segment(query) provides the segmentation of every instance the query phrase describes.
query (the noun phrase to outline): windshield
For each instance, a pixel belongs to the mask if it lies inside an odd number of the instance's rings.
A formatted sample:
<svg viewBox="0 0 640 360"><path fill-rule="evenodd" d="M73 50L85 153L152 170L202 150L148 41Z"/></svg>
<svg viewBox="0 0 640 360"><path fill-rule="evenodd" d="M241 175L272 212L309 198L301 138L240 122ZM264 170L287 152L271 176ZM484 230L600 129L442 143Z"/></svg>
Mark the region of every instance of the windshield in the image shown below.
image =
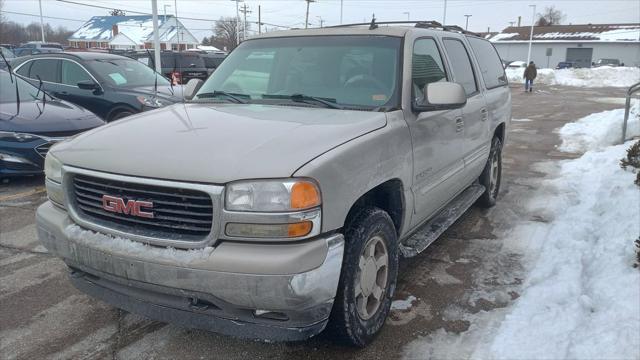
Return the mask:
<svg viewBox="0 0 640 360"><path fill-rule="evenodd" d="M229 93L249 101L281 104L287 100L314 97L330 102L345 108L372 109L382 107L399 107L400 53L401 39L387 36L316 36L263 39L246 41L231 53L199 90L195 100L211 98L214 93ZM316 106L324 106L316 100Z"/></svg>
<svg viewBox="0 0 640 360"><path fill-rule="evenodd" d="M10 50L4 47L0 47L0 52L1 50L2 54L6 59L10 59L15 58L15 57L14 53Z"/></svg>
<svg viewBox="0 0 640 360"><path fill-rule="evenodd" d="M600 64L617 64L620 62L616 59L600 59L595 63Z"/></svg>
<svg viewBox="0 0 640 360"><path fill-rule="evenodd" d="M117 87L130 87L153 86L157 76L157 86L169 86L170 84L168 80L154 71L154 70L138 61L131 59L99 59L87 62L87 65L97 73L111 85Z"/></svg>
<svg viewBox="0 0 640 360"><path fill-rule="evenodd" d="M17 76L11 76L7 71L0 71L0 103L13 103L17 102L15 81L17 81L20 100L22 102L38 100L42 100L42 97L46 95L41 91L38 95L38 88ZM52 98L47 97L47 101ZM13 79L13 82L10 80Z"/></svg>

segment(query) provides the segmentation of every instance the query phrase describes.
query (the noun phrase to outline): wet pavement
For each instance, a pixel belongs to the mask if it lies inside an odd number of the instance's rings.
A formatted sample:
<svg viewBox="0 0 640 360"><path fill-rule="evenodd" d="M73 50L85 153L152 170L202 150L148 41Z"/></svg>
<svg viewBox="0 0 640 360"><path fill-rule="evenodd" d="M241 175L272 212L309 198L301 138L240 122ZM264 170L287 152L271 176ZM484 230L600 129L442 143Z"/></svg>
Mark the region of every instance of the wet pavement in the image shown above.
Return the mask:
<svg viewBox="0 0 640 360"><path fill-rule="evenodd" d="M34 209L46 199L41 176L0 182L0 357L10 359L70 358L131 359L148 358L165 359L237 359L304 358L310 359L347 358L388 359L402 357L408 343L431 334L459 334L486 324L480 322L473 324L468 320L470 314L490 314L502 311L518 298L521 282L526 275L523 260L526 250L504 246L502 238L515 223L523 220L546 222L545 215L528 212L526 204L532 197L537 185L547 174L549 161L567 159L570 155L556 150L560 140L554 130L591 113L623 107L618 103L624 95L624 89L604 88L595 89L552 86L539 86L534 94L524 93L520 86L513 86L513 119L505 146L502 190L497 206L487 211L473 207L430 247L418 256L401 263L396 299L416 298L410 308L394 310L377 340L365 349L353 349L334 345L324 333L303 343L267 343L242 340L151 321L116 309L82 294L69 284L65 264L49 255L37 240L34 219Z"/></svg>

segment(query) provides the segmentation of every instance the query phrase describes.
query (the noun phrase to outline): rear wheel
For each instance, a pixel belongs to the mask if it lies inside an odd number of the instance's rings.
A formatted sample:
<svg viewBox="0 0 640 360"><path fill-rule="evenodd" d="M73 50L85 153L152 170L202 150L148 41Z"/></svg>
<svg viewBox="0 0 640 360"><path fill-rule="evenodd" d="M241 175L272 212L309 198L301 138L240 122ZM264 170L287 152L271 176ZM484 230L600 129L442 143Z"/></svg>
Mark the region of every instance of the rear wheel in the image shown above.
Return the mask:
<svg viewBox="0 0 640 360"><path fill-rule="evenodd" d="M501 183L502 171L502 154L501 156L502 145L501 141L497 136L492 139L490 154L484 169L479 179L480 184L484 185L486 190L478 200L478 204L483 207L493 207L496 203L497 195L498 195Z"/></svg>
<svg viewBox="0 0 640 360"><path fill-rule="evenodd" d="M384 324L387 317L395 288L398 265L398 250L396 230L390 217L385 211L377 208L367 208L360 211L347 225L345 229L345 250L339 286L330 319L329 328L338 341L355 346L362 347L369 343L377 334Z"/></svg>

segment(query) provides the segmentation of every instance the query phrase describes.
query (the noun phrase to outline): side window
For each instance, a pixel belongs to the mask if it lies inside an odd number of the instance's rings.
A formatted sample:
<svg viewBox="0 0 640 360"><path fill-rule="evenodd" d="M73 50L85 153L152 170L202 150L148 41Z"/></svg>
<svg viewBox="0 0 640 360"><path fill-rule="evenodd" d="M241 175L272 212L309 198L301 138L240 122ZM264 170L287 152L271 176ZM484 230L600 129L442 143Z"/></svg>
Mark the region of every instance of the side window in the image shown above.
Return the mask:
<svg viewBox="0 0 640 360"><path fill-rule="evenodd" d="M20 75L25 77L29 77L29 73L30 69L33 64L33 61L28 61L17 70L16 69L16 73Z"/></svg>
<svg viewBox="0 0 640 360"><path fill-rule="evenodd" d="M490 42L485 40L473 37L468 37L472 49L476 56L486 87L489 89L505 85L507 84L507 79L499 56L496 50Z"/></svg>
<svg viewBox="0 0 640 360"><path fill-rule="evenodd" d="M61 70L62 82L60 83L77 87L77 83L83 81L93 81L89 74L79 65L71 61L63 60Z"/></svg>
<svg viewBox="0 0 640 360"><path fill-rule="evenodd" d="M468 53L461 41L452 39L445 39L444 42L447 53L455 81L463 86L467 95L473 94L478 91L473 70L471 61Z"/></svg>
<svg viewBox="0 0 640 360"><path fill-rule="evenodd" d="M414 44L412 59L412 81L414 98L422 98L424 95L424 89L426 85L433 82L446 81L447 79L441 56L436 43L434 39L419 39Z"/></svg>
<svg viewBox="0 0 640 360"><path fill-rule="evenodd" d="M38 75L42 81L46 81L55 83L59 83L59 72L58 68L60 60L52 59L37 59L39 60L34 60L29 73L29 77L33 79L38 79Z"/></svg>

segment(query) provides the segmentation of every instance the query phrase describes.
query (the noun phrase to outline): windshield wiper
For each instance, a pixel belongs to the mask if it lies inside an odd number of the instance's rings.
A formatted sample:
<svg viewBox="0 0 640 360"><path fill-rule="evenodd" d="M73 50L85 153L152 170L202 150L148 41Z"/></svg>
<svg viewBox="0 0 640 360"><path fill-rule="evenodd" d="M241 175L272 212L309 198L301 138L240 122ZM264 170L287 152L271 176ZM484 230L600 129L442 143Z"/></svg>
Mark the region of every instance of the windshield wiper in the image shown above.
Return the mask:
<svg viewBox="0 0 640 360"><path fill-rule="evenodd" d="M247 100L240 98L243 97L248 97L248 95L244 94L236 93L232 93L224 91L220 91L216 90L217 91L202 93L197 95L198 98L212 98L220 96L223 96L232 101L236 103L245 104L249 102Z"/></svg>
<svg viewBox="0 0 640 360"><path fill-rule="evenodd" d="M336 99L324 98L312 96L311 96L298 93L289 95L267 94L263 94L262 97L268 99L268 98L277 99L287 99L291 100L295 102L308 103L313 103L320 104L328 108L337 109L344 109L344 107L336 103Z"/></svg>

